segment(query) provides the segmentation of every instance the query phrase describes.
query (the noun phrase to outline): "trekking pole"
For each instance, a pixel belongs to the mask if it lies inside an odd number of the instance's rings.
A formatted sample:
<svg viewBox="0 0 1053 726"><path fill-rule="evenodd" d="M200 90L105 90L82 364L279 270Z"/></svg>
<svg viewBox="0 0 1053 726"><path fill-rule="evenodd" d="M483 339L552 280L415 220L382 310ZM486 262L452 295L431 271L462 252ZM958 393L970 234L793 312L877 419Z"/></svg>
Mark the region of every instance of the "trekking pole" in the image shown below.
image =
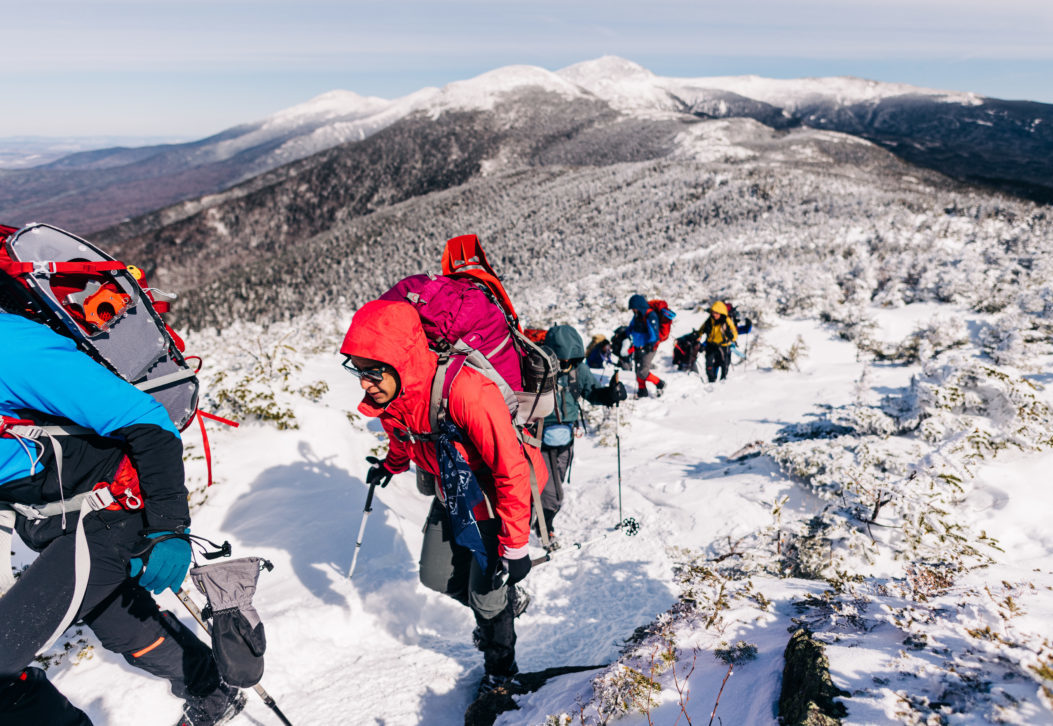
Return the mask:
<svg viewBox="0 0 1053 726"><path fill-rule="evenodd" d="M620 527L623 521L622 514L622 486L621 465L620 442L620 407L618 403L615 404L616 414L616 425L615 434L616 440L617 462L618 503L619 514L618 517L618 525L615 527Z"/></svg>
<svg viewBox="0 0 1053 726"><path fill-rule="evenodd" d="M201 611L185 589L180 589L176 594L179 599L194 618L207 633L211 634L211 629L203 618ZM274 700L258 682L253 689L263 701L275 714L285 726L293 726L287 718L280 709Z"/></svg>
<svg viewBox="0 0 1053 726"><path fill-rule="evenodd" d="M583 548L596 543L606 538L614 531L622 531L625 535L630 537L634 536L639 532L640 526L635 519L630 517L620 522L617 526L601 535L585 542L578 542L572 543L571 547L562 548L553 552L547 552L542 556L531 560L532 567L542 564L551 560L553 556L563 553L571 552L572 548L579 551Z"/></svg>
<svg viewBox="0 0 1053 726"><path fill-rule="evenodd" d="M352 561L347 577L350 579L354 572L362 543L367 520L369 514L372 510L372 504L376 483L374 482L369 488L365 505L364 512L357 538Z"/></svg>

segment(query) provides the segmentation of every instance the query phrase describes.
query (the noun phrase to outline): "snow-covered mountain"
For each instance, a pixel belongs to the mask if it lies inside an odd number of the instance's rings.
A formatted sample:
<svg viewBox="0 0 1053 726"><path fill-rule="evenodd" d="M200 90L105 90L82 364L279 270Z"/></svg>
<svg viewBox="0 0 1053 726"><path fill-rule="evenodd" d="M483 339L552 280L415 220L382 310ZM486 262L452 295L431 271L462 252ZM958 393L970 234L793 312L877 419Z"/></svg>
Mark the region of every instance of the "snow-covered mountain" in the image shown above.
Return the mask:
<svg viewBox="0 0 1053 726"><path fill-rule="evenodd" d="M32 169L0 170L0 218L9 223L46 220L87 233L179 201L219 192L262 173L340 145L358 142L416 113L435 118L446 112L489 111L505 97L530 90L555 93L568 101L598 98L620 113L637 118L752 118L775 129L805 126L841 131L879 143L906 159L965 180L996 186L1035 199L1050 199L1050 152L1053 147L1053 113L1047 104L1001 101L966 93L953 93L852 78L777 80L753 77L663 78L625 59L606 57L554 71L528 66L509 66L440 88L426 88L396 100L366 97L347 91L333 91L257 122L245 124L193 143L84 151Z"/></svg>

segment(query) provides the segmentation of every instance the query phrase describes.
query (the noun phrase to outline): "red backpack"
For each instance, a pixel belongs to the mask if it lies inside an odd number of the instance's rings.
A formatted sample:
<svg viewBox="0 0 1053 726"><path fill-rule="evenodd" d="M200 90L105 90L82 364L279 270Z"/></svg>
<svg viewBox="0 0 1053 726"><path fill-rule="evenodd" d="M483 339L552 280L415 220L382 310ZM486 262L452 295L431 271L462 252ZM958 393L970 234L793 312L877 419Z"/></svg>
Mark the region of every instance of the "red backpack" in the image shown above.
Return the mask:
<svg viewBox="0 0 1053 726"><path fill-rule="evenodd" d="M670 337L671 325L676 313L670 309L666 301L659 299L648 300L649 311L654 311L658 320L658 333L659 337L658 342L663 342Z"/></svg>
<svg viewBox="0 0 1053 726"><path fill-rule="evenodd" d="M538 345L544 345L547 330L543 329L529 328L524 328L523 332L525 336Z"/></svg>

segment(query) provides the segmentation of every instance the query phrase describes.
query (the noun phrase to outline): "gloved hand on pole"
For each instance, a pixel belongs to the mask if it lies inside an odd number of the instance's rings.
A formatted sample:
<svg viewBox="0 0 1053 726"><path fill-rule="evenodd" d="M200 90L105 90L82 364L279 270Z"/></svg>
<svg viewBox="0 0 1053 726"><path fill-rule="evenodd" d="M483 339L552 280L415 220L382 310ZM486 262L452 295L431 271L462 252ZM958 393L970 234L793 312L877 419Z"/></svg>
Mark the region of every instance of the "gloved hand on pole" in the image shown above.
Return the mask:
<svg viewBox="0 0 1053 726"><path fill-rule="evenodd" d="M393 477L393 473L386 467L385 460L381 460L374 456L369 456L365 459L371 466L366 475L366 483L372 486L376 485L382 488L386 487Z"/></svg>
<svg viewBox="0 0 1053 726"><path fill-rule="evenodd" d="M512 559L501 557L495 569L492 585L493 589L497 589L506 584L510 586L514 585L524 579L530 573L532 562L529 556L525 555L521 557Z"/></svg>

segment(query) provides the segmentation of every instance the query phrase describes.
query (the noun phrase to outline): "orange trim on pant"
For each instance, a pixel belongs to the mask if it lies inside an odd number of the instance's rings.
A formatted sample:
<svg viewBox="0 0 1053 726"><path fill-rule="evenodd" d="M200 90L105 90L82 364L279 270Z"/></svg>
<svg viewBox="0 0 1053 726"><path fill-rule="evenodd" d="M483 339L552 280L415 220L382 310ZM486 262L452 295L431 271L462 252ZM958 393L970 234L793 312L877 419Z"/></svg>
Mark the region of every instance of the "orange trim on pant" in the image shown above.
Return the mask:
<svg viewBox="0 0 1053 726"><path fill-rule="evenodd" d="M656 385L661 381L654 373L649 373L646 381Z"/></svg>
<svg viewBox="0 0 1053 726"><path fill-rule="evenodd" d="M165 640L165 636L161 636L155 641L151 644L147 646L142 649L131 654L133 658L137 658L148 653L156 648L162 644Z"/></svg>

